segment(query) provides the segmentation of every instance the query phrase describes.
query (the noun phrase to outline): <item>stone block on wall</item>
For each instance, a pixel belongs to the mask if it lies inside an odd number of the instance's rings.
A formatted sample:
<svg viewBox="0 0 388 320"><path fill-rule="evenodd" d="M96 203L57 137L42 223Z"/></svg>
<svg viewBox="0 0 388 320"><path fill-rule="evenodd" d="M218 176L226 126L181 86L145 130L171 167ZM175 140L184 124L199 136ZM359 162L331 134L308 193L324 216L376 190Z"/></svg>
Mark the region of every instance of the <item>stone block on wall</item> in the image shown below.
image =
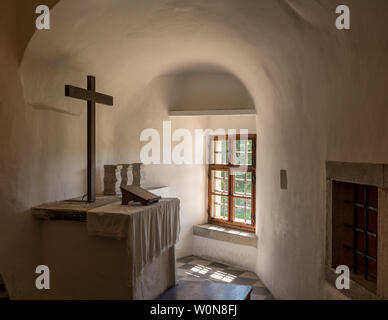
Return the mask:
<svg viewBox="0 0 388 320"><path fill-rule="evenodd" d="M104 195L120 195L121 193L120 186L133 185L141 186L145 176L144 167L142 163L135 163L133 164L104 165Z"/></svg>
<svg viewBox="0 0 388 320"><path fill-rule="evenodd" d="M120 187L122 178L121 177L122 165L104 165L104 195L115 195L119 193L120 193Z"/></svg>
<svg viewBox="0 0 388 320"><path fill-rule="evenodd" d="M134 163L132 164L133 172L133 184L139 186L141 186L142 182L145 178L145 172L144 165L141 163Z"/></svg>
<svg viewBox="0 0 388 320"><path fill-rule="evenodd" d="M130 164L122 164L121 175L121 186L124 186L133 184L133 166Z"/></svg>

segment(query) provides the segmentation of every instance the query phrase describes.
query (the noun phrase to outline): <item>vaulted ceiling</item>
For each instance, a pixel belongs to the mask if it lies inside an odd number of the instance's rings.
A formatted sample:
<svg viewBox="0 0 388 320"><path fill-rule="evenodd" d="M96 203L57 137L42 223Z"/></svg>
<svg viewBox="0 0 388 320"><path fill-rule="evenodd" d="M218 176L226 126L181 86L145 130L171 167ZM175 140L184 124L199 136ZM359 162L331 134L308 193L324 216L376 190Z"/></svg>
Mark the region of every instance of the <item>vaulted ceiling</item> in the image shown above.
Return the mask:
<svg viewBox="0 0 388 320"><path fill-rule="evenodd" d="M97 76L97 89L115 95L117 104L125 104L126 100L157 77L188 69L198 73L196 66L209 66L209 70L199 70L207 72L212 68L225 70L243 84L252 96L254 105L258 108L273 95L281 95L282 87L289 86L293 77L298 76L303 60L300 54L302 50L315 52L324 46L330 32L320 30L330 24L334 10L333 1L292 1L274 0L268 1L246 0L242 1L228 0L219 1L197 0L184 1L170 0L150 0L146 1L122 0L107 1L103 0L68 0L59 2L51 11L51 31L36 31L25 52L22 64L22 76L26 100L35 108L56 110L62 112L77 114L82 111L76 101L65 100L63 93L64 82L85 87L85 75L90 74ZM310 42L318 33L322 37L315 42Z"/></svg>

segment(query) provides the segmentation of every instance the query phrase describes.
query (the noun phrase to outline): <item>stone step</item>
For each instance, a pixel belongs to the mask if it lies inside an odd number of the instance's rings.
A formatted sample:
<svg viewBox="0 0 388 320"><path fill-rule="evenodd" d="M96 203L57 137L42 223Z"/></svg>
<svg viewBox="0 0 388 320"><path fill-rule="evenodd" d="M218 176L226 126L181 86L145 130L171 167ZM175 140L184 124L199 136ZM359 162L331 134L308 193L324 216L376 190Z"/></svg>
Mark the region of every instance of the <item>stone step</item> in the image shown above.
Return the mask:
<svg viewBox="0 0 388 320"><path fill-rule="evenodd" d="M182 280L174 287L169 289L156 300L250 300L252 290L252 286L235 285L220 283L209 281L192 281Z"/></svg>

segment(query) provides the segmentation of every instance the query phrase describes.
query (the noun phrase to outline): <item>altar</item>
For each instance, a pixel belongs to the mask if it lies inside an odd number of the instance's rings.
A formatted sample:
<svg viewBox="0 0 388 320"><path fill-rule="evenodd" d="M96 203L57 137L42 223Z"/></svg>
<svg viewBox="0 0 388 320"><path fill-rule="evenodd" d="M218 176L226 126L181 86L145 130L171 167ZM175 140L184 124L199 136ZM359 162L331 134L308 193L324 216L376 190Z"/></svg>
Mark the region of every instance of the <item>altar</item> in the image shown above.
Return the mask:
<svg viewBox="0 0 388 320"><path fill-rule="evenodd" d="M104 165L104 196L96 196L96 103L113 106L113 97L96 91L96 77L87 75L87 89L65 84L65 96L87 102L87 193L79 198L45 204L32 208L33 215L41 220L42 238L42 263L50 269L50 289L41 291L43 298L50 299L155 299L167 289L175 285L175 245L178 240L180 230L179 207L179 200L174 198L162 198L142 188L142 163ZM122 192L122 200L120 196L120 188ZM137 204L139 200L144 206Z"/></svg>
<svg viewBox="0 0 388 320"><path fill-rule="evenodd" d="M175 286L175 245L178 239L180 230L179 200L175 198L163 198L157 203L146 206L135 204L121 205L121 198L117 196L97 196L96 201L91 203L81 202L62 201L46 204L33 208L33 215L41 220L42 233L43 259L42 263L50 267L50 276L51 288L43 293L47 299L153 299L157 297L169 288Z"/></svg>

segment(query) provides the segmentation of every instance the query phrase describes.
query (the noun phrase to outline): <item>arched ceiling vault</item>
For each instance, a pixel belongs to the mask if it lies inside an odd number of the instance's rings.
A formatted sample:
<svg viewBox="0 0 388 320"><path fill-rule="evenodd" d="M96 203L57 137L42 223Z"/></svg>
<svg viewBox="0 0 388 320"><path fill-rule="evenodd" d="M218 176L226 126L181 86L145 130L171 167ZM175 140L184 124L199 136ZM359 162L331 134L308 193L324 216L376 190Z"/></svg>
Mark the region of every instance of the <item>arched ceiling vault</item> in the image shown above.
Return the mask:
<svg viewBox="0 0 388 320"><path fill-rule="evenodd" d="M85 87L87 73L97 76L97 90L115 95L115 105L124 106L129 98L156 78L172 71L194 65L208 65L223 68L242 82L250 93L257 108L271 95L276 94L283 86L279 79L289 80L298 67L292 61L298 61L301 48L306 46L306 38L313 32L319 32L318 27L329 15L330 6L327 1L292 1L274 0L268 1L246 0L242 1L228 0L219 1L197 0L149 0L145 1L123 0L66 0L58 3L51 11L51 31L36 31L25 52L21 68L21 74L26 101L35 108L54 110L77 115L83 110L77 102L64 98L64 83Z"/></svg>

